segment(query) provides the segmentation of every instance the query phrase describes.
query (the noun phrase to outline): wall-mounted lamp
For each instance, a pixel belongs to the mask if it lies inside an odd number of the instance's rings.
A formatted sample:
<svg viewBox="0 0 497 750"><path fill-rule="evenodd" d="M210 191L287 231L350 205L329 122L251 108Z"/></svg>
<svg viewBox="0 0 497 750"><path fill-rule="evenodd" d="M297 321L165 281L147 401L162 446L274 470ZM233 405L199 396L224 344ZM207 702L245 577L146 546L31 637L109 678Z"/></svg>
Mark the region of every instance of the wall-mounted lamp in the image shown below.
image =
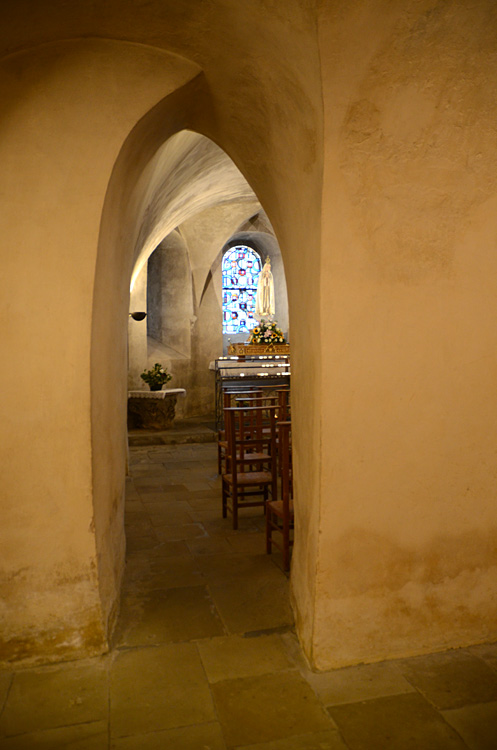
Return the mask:
<svg viewBox="0 0 497 750"><path fill-rule="evenodd" d="M147 314L146 312L131 312L133 313L129 313L129 316L133 318L134 320L139 321L143 321Z"/></svg>

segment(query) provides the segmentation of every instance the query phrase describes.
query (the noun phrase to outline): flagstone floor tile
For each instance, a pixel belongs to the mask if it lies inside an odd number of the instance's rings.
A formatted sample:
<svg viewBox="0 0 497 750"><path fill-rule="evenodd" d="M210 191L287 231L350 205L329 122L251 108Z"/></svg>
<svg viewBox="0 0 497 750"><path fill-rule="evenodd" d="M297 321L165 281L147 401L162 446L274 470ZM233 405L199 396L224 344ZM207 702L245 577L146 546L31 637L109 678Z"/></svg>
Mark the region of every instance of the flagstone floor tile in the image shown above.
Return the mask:
<svg viewBox="0 0 497 750"><path fill-rule="evenodd" d="M0 745L1 750L108 750L109 740L108 721L97 721L52 729L30 732L1 740Z"/></svg>
<svg viewBox="0 0 497 750"><path fill-rule="evenodd" d="M121 652L116 655L110 671L110 721L111 737L115 738L208 722L216 720L212 699L198 652L194 644L184 643Z"/></svg>
<svg viewBox="0 0 497 750"><path fill-rule="evenodd" d="M238 746L235 750L349 750L336 730L324 731L290 737L266 743L251 745Z"/></svg>
<svg viewBox="0 0 497 750"><path fill-rule="evenodd" d="M279 635L269 635L260 637L248 638L237 636L222 637L198 641L198 646L200 654L209 682L259 675L293 668L293 664L288 657Z"/></svg>
<svg viewBox="0 0 497 750"><path fill-rule="evenodd" d="M15 676L11 672L6 671L4 672L0 672L0 716L2 712L14 677Z"/></svg>
<svg viewBox="0 0 497 750"><path fill-rule="evenodd" d="M55 666L37 667L20 671L15 673L0 721L0 735L8 736L83 723L106 720L108 716L108 666L106 657L93 660L64 663Z"/></svg>
<svg viewBox="0 0 497 750"><path fill-rule="evenodd" d="M497 701L486 703L467 706L442 712L444 719L456 730L466 743L470 750L495 750L497 747Z"/></svg>
<svg viewBox="0 0 497 750"><path fill-rule="evenodd" d="M447 724L438 712L419 693L406 693L401 695L389 696L361 702L330 707L329 712L336 724L347 746L351 750L465 750L466 746L455 730Z"/></svg>
<svg viewBox="0 0 497 750"><path fill-rule="evenodd" d="M111 745L111 750L226 750L226 746L219 723L208 723L149 733L114 739Z"/></svg>
<svg viewBox="0 0 497 750"><path fill-rule="evenodd" d="M153 554L145 555L130 556L126 563L125 577L123 583L123 590L131 592L135 591L138 595L147 591L174 588L202 585L205 581L205 577L199 569L198 561L189 554L182 554L175 556Z"/></svg>
<svg viewBox="0 0 497 750"><path fill-rule="evenodd" d="M497 642L492 644L488 644L478 645L468 648L467 651L472 654L482 659L490 666L497 671Z"/></svg>
<svg viewBox="0 0 497 750"><path fill-rule="evenodd" d="M119 647L132 647L184 641L222 635L226 632L206 586L188 586L180 588L172 588L164 590L155 590L137 595L129 594L123 604L121 620L119 624L119 632L115 645Z"/></svg>
<svg viewBox="0 0 497 750"><path fill-rule="evenodd" d="M421 656L400 662L400 667L407 680L429 700L437 709L446 709L455 708L474 703L482 703L497 700L497 675L494 670L479 658L462 649L460 650Z"/></svg>
<svg viewBox="0 0 497 750"><path fill-rule="evenodd" d="M393 695L415 691L414 687L404 678L395 662L384 662L377 664L357 666L321 673L306 672L306 678L324 704L328 706L333 705L358 702L383 696Z"/></svg>
<svg viewBox="0 0 497 750"><path fill-rule="evenodd" d="M322 730L331 730L333 724L307 683L295 672L281 672L272 674L225 681L214 683L211 687L220 723L228 746L247 745L261 743Z"/></svg>
<svg viewBox="0 0 497 750"><path fill-rule="evenodd" d="M248 575L243 582L235 581L221 585L211 585L210 589L212 597L220 614L227 626L231 634L242 633L293 625L293 614L290 607L289 600L288 583L284 577L277 573L273 580L264 579L260 580L251 580Z"/></svg>
<svg viewBox="0 0 497 750"><path fill-rule="evenodd" d="M201 523L190 523L189 524L173 525L163 525L154 527L154 532L158 539L165 542L176 541L182 541L206 537L208 536L205 529Z"/></svg>

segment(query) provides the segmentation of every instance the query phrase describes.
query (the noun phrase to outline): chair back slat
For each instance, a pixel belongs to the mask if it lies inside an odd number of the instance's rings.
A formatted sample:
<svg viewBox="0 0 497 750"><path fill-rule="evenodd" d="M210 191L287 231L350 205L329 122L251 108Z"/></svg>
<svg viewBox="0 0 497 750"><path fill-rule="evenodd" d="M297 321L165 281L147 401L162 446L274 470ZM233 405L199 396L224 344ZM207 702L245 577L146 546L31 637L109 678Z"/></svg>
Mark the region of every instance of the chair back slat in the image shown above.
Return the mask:
<svg viewBox="0 0 497 750"><path fill-rule="evenodd" d="M291 438L291 421L280 421L278 424L278 433L279 437L278 446L279 470L281 486L281 498L283 505L284 512L288 514L289 510L290 500L293 494L292 471Z"/></svg>
<svg viewBox="0 0 497 750"><path fill-rule="evenodd" d="M225 408L226 434L228 447L227 452L227 471L233 475L233 483L237 482L237 469L243 472L243 466L253 463L253 453L265 454L268 464L275 464L272 473L274 477L273 497L276 497L276 481L277 477L276 464L276 418L278 406L274 405L267 406L231 407ZM264 431L269 426L269 433Z"/></svg>

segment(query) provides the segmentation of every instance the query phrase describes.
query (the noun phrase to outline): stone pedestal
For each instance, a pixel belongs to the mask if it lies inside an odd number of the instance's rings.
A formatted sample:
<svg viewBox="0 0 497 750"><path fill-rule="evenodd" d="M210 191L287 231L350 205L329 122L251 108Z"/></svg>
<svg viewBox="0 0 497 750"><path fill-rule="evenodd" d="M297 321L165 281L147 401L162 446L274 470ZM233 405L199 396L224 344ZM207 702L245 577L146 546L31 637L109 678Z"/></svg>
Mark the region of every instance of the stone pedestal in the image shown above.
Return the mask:
<svg viewBox="0 0 497 750"><path fill-rule="evenodd" d="M165 430L171 427L175 418L175 409L178 395L185 396L185 389L171 389L163 391L128 391L128 429L136 429Z"/></svg>

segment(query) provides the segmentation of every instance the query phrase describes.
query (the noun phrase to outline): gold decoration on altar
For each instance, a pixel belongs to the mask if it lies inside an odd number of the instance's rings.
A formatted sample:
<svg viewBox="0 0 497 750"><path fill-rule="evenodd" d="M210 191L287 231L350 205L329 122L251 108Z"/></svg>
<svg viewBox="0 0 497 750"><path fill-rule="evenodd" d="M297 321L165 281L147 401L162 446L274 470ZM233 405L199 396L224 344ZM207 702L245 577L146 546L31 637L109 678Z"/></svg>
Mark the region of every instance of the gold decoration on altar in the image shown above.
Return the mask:
<svg viewBox="0 0 497 750"><path fill-rule="evenodd" d="M228 355L245 356L274 355L290 355L290 344L275 344L271 343L263 344L235 343L228 346Z"/></svg>

